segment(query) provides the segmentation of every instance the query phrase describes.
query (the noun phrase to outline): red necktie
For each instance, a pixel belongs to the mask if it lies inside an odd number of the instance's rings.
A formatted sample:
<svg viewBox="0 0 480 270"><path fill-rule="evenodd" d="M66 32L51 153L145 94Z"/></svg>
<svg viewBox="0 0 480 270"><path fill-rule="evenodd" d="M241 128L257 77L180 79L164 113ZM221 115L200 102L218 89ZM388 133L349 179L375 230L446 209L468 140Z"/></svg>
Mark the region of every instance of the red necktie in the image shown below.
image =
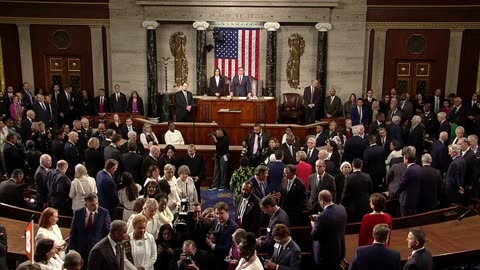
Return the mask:
<svg viewBox="0 0 480 270"><path fill-rule="evenodd" d="M104 111L103 104L104 106L103 97L101 97L100 100L100 113L103 113Z"/></svg>
<svg viewBox="0 0 480 270"><path fill-rule="evenodd" d="M241 85L242 82L242 77L244 76L240 76L240 80L239 81Z"/></svg>
<svg viewBox="0 0 480 270"><path fill-rule="evenodd" d="M89 217L87 222L87 226L86 227L87 231L91 231L91 230L93 227L93 212L90 212Z"/></svg>

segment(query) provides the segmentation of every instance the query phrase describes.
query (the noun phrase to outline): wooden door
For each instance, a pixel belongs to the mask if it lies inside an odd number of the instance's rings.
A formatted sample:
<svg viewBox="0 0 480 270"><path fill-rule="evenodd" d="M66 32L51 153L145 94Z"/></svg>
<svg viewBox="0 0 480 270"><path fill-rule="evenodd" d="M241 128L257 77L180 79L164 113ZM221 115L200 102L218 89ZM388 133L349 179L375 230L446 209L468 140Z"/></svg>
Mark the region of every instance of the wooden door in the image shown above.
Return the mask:
<svg viewBox="0 0 480 270"><path fill-rule="evenodd" d="M76 56L46 56L46 82L48 82L48 92L49 94L54 84L58 84L60 87L60 89L64 89L65 87L72 86L73 91L80 91L83 84L82 82L81 71L82 64L81 63L81 58Z"/></svg>
<svg viewBox="0 0 480 270"><path fill-rule="evenodd" d="M431 62L427 61L398 61L396 67L396 87L399 93L407 92L413 98L416 94L420 93L426 96L431 96L433 93L433 89L431 89L430 84L431 80L430 76L431 72Z"/></svg>

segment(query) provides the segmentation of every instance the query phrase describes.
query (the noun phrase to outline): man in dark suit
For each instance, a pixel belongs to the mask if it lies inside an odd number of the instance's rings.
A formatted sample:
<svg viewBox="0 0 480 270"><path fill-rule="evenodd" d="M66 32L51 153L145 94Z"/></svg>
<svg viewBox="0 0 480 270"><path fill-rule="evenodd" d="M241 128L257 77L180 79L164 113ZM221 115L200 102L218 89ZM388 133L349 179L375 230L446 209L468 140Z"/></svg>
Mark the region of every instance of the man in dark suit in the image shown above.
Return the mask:
<svg viewBox="0 0 480 270"><path fill-rule="evenodd" d="M319 203L324 210L317 218L316 221L312 221L312 226L311 237L313 241L313 246L312 248L316 269L325 269L336 270L340 269L340 264L345 256L345 228L347 221L347 214L345 208L341 205L334 204L332 194L327 190L322 190L319 194Z"/></svg>
<svg viewBox="0 0 480 270"><path fill-rule="evenodd" d="M129 131L127 135L128 140L122 144L120 148L118 149L122 152L120 153L127 153L129 152L129 148L128 147L129 143L132 143L136 145L135 152L143 157L145 154L145 146L138 140L137 139L137 132L133 131ZM121 163L124 165L125 165L123 162Z"/></svg>
<svg viewBox="0 0 480 270"><path fill-rule="evenodd" d="M47 154L43 154L40 158L40 164L36 170L34 175L34 179L35 187L37 191L36 202L36 206L37 210L42 211L47 205L48 190L47 181L47 173L50 168L52 164L52 160L51 156Z"/></svg>
<svg viewBox="0 0 480 270"><path fill-rule="evenodd" d="M158 167L159 168L161 168L161 164L159 159L161 152L159 147L155 145L154 145L150 148L150 152L144 159L142 165L142 176L137 183L143 186L143 185L145 181L147 172L150 167L150 166L154 165Z"/></svg>
<svg viewBox="0 0 480 270"><path fill-rule="evenodd" d="M190 269L205 270L210 269L211 265L210 264L210 259L206 251L201 249L197 249L195 242L191 240L184 241L181 249L176 249L174 252L173 257L170 261L170 264L168 269L173 270L186 269ZM185 261L188 255L192 263L187 265Z"/></svg>
<svg viewBox="0 0 480 270"><path fill-rule="evenodd" d="M27 184L23 183L23 179L24 175L21 169L15 169L12 173L10 179L0 183L0 202L8 204L14 206L25 208L27 208L27 204L24 198L23 192L27 188Z"/></svg>
<svg viewBox="0 0 480 270"><path fill-rule="evenodd" d="M340 97L336 96L336 90L335 88L331 88L329 92L330 92L330 96L325 99L324 109L325 113L326 118L341 117L343 116L342 110L343 112L343 106Z"/></svg>
<svg viewBox="0 0 480 270"><path fill-rule="evenodd" d="M363 156L363 154L368 145L366 140L361 137L360 136L360 128L358 125L352 127L352 131L353 137L350 139L345 143L343 159L351 163L354 159L359 158L361 159Z"/></svg>
<svg viewBox="0 0 480 270"><path fill-rule="evenodd" d="M399 116L395 115L392 119L390 123L387 127L388 133L390 135L390 139L393 141L394 140L398 140L400 143L400 147L403 147L404 143L403 137L402 134L402 128L400 127L401 119Z"/></svg>
<svg viewBox="0 0 480 270"><path fill-rule="evenodd" d="M284 170L284 179L282 180L282 184L280 194L280 206L292 219L294 216L298 216L299 212L300 212L306 209L306 189L304 184L296 175L296 167L291 164L287 164Z"/></svg>
<svg viewBox="0 0 480 270"><path fill-rule="evenodd" d="M372 192L372 182L370 176L366 174L361 171L363 163L361 159L354 159L352 163L353 170L352 173L345 178L345 183L341 203L343 206L347 208L348 214L348 218L349 222L358 222L362 220L363 216L371 211L369 198Z"/></svg>
<svg viewBox="0 0 480 270"><path fill-rule="evenodd" d="M384 122L385 122L385 114L381 112L378 112L376 116L376 120L371 122L368 129L368 134L371 135L377 135L378 137L379 129L381 128L385 128L386 126Z"/></svg>
<svg viewBox="0 0 480 270"><path fill-rule="evenodd" d="M275 242L272 233L274 228L276 224L283 224L290 227L290 219L286 212L277 205L272 196L267 196L262 198L260 202L260 207L262 212L270 217L269 222L267 228L267 232L266 236L257 238L257 250L261 251L266 252L269 258L273 253L274 247Z"/></svg>
<svg viewBox="0 0 480 270"><path fill-rule="evenodd" d="M392 140L389 135L386 128L382 127L380 127L378 131L377 140L377 144L382 147L387 155L391 153L390 146Z"/></svg>
<svg viewBox="0 0 480 270"><path fill-rule="evenodd" d="M34 102L34 97L30 89L29 84L28 82L24 82L22 88L23 89L18 92L22 93L23 97L21 101L22 102L22 106L26 108L27 110L31 109L32 105Z"/></svg>
<svg viewBox="0 0 480 270"><path fill-rule="evenodd" d="M268 148L270 137L269 133L263 132L262 124L255 124L252 132L248 133L247 137L242 141L242 146L247 149L247 156L250 161L250 166L254 167L259 165L262 161L262 149Z"/></svg>
<svg viewBox="0 0 480 270"><path fill-rule="evenodd" d="M442 174L446 172L451 161L451 158L448 153L448 149L446 145L446 143L448 139L448 133L446 132L441 132L439 135L439 139L434 141L432 145L431 153L432 159L432 167L439 170Z"/></svg>
<svg viewBox="0 0 480 270"><path fill-rule="evenodd" d="M93 107L94 111L94 116L99 116L97 115L103 114L110 111L110 109L109 98L105 96L105 90L102 88L100 88L99 91L99 96L96 96L94 99L94 103Z"/></svg>
<svg viewBox="0 0 480 270"><path fill-rule="evenodd" d="M253 193L254 189L252 182L248 181L242 184L241 192L241 196L237 199L236 204L235 215L238 227L245 229L248 232L253 232L258 238L260 231L260 222L262 214L259 205L260 199Z"/></svg>
<svg viewBox="0 0 480 270"><path fill-rule="evenodd" d="M121 93L121 90L119 85L118 84L114 86L114 92L110 97L109 103L110 107L110 112L115 112L122 113L127 112L127 100L125 94Z"/></svg>
<svg viewBox="0 0 480 270"><path fill-rule="evenodd" d="M315 147L319 147L327 145L326 144L327 139L327 135L324 131L323 128L324 127L319 124L315 127L316 129L314 137L316 141Z"/></svg>
<svg viewBox="0 0 480 270"><path fill-rule="evenodd" d="M255 168L254 172L254 176L247 182L250 182L252 186L253 190L253 192L258 198L262 198L266 196L270 193L269 185L267 180L269 175L269 169L267 166L263 165L259 165Z"/></svg>
<svg viewBox="0 0 480 270"><path fill-rule="evenodd" d="M297 164L296 157L296 152L300 150L300 146L298 142L295 142L295 136L292 134L288 134L286 140L286 142L281 145L280 148L283 152L284 156L283 162L286 164Z"/></svg>
<svg viewBox="0 0 480 270"><path fill-rule="evenodd" d="M46 124L50 123L51 119L50 118L50 114L48 110L44 100L44 96L41 94L37 94L36 99L37 101L33 104L32 109L35 113L35 118L37 121L41 121L45 123Z"/></svg>
<svg viewBox="0 0 480 270"><path fill-rule="evenodd" d="M197 192L198 200L201 201L200 193L200 183L206 179L206 171L205 162L203 158L200 154L196 153L196 147L194 144L190 144L187 150L187 154L179 162L183 165L187 165L190 170L190 175L194 181Z"/></svg>
<svg viewBox="0 0 480 270"><path fill-rule="evenodd" d="M415 109L411 101L407 100L407 96L405 92L401 94L399 108L402 112L404 118L402 119L407 120L408 120L412 118L415 113Z"/></svg>
<svg viewBox="0 0 480 270"><path fill-rule="evenodd" d="M421 117L417 115L416 115L412 117L411 121L411 125L408 136L407 137L407 145L410 145L415 147L416 151L416 156L419 157L423 154L424 146L424 130L422 124L421 126L421 121L422 121Z"/></svg>
<svg viewBox="0 0 480 270"><path fill-rule="evenodd" d="M188 82L187 84L186 82L182 84L181 90L176 92L175 95L175 103L176 121L179 122L191 122L193 118L192 116L193 114L194 107L192 107L194 101L193 100L193 96L191 92L187 90L188 88Z"/></svg>
<svg viewBox="0 0 480 270"><path fill-rule="evenodd" d="M57 98L58 98L56 104L59 118L58 116L59 125L67 124L71 126L73 121L75 118L75 112L74 114L76 98L72 92L72 88L71 87L67 87L64 91L59 93Z"/></svg>
<svg viewBox="0 0 480 270"><path fill-rule="evenodd" d="M470 147L470 139L464 137L460 139L458 143L461 149L462 153L462 157L466 163L466 172L464 180L464 197L461 203L466 206L468 206L471 196L477 193L473 190L478 180L478 172L479 170L477 166L477 157L474 151Z"/></svg>
<svg viewBox="0 0 480 270"><path fill-rule="evenodd" d="M81 97L79 98L78 111L80 114L80 116L91 116L93 113L93 100L88 96L88 92L86 90L82 90L81 93Z"/></svg>
<svg viewBox="0 0 480 270"><path fill-rule="evenodd" d="M415 154L411 151L406 151L403 156L404 158L404 162L407 167L401 178L397 192L399 195L399 199L401 214L403 216L415 215L419 212L420 188L420 166L415 164L416 158Z"/></svg>
<svg viewBox="0 0 480 270"><path fill-rule="evenodd" d="M114 212L116 206L118 205L119 201L118 197L117 192L111 192L117 190L116 182L115 184L113 177L118 167L118 163L115 159L110 159L105 162L105 168L97 173L96 180L97 187L98 193L99 205L109 211L110 217L115 217Z"/></svg>
<svg viewBox="0 0 480 270"><path fill-rule="evenodd" d="M438 122L436 118L436 116L431 110L431 104L427 102L424 106L423 122L425 129L426 138L436 137L438 128Z"/></svg>
<svg viewBox="0 0 480 270"><path fill-rule="evenodd" d="M386 269L397 270L401 270L401 258L399 252L388 248L385 246L387 242L390 232L389 227L385 224L376 224L373 229L373 235L374 241L372 245L358 247L355 255L350 265L349 270L381 270Z"/></svg>
<svg viewBox="0 0 480 270"><path fill-rule="evenodd" d="M88 270L106 269L117 270L124 270L124 254L123 241L128 238L127 225L124 221L116 220L111 223L110 229L110 233L96 244L92 249L88 257Z"/></svg>
<svg viewBox="0 0 480 270"><path fill-rule="evenodd" d="M402 121L404 118L404 116L402 112L398 107L398 98L391 98L390 103L390 107L388 113L387 111L386 123L388 124L393 121L394 120L392 120L394 116L398 116Z"/></svg>
<svg viewBox="0 0 480 270"><path fill-rule="evenodd" d="M383 180L386 174L385 160L387 156L384 147L377 145L377 137L374 135L369 135L368 139L369 143L369 147L367 147L363 154L363 162L362 171L369 174L371 178L373 186L373 192L381 192L382 190Z"/></svg>
<svg viewBox="0 0 480 270"><path fill-rule="evenodd" d="M75 165L81 163L81 157L78 149L76 145L79 137L77 132L72 131L68 135L69 140L65 143L64 148L64 154L65 160L72 166L69 166L68 170L66 173L70 179L74 179L75 169Z"/></svg>
<svg viewBox="0 0 480 270"><path fill-rule="evenodd" d="M5 93L2 98L3 100L4 112L5 110L6 115L8 115L9 109L12 102L15 95L13 86L7 86L7 89Z"/></svg>
<svg viewBox="0 0 480 270"><path fill-rule="evenodd" d="M83 259L86 266L88 263L88 255L94 246L102 239L107 236L110 230L111 219L107 210L99 206L98 201L98 196L94 193L85 194L84 201L85 199L85 207L79 209L75 211L71 225L70 236L69 249L79 252Z"/></svg>
<svg viewBox="0 0 480 270"><path fill-rule="evenodd" d="M230 95L233 96L248 97L252 97L252 90L249 76L244 75L244 68L239 66L237 75L233 77L230 87Z"/></svg>
<svg viewBox="0 0 480 270"><path fill-rule="evenodd" d="M443 179L440 171L432 167L431 168L432 158L430 154L424 154L422 157L422 166L419 171L420 189L419 194L421 194L419 201L419 213L431 211L437 209L442 192L442 185Z"/></svg>
<svg viewBox="0 0 480 270"><path fill-rule="evenodd" d="M353 107L352 107L350 115L351 115L352 124L355 125L360 125L358 124L366 125L369 123L369 119L370 117L368 108L364 107L363 104L363 99L358 97L356 102L357 106Z"/></svg>
<svg viewBox="0 0 480 270"><path fill-rule="evenodd" d="M318 159L318 151L315 146L316 146L316 141L314 136L313 135L309 135L307 138L307 143L306 141L307 147L307 148L305 151L307 155L306 160L312 167L313 173L315 170L315 163Z"/></svg>
<svg viewBox="0 0 480 270"><path fill-rule="evenodd" d="M228 255L233 243L232 235L238 228L237 224L229 217L229 209L228 205L224 202L218 202L214 208L217 219L212 224L211 231L213 231L212 236L206 240L207 244L213 253L215 257L215 261L216 269L221 270L227 269L227 264L223 259Z"/></svg>
<svg viewBox="0 0 480 270"><path fill-rule="evenodd" d="M276 224L274 228L272 233L273 237L277 240L278 245L274 248L273 255L270 259L265 260L264 269L267 270L287 269L292 270L300 270L302 263L302 258L301 251L299 247L295 241L291 238L290 233L290 229L286 225L282 224Z"/></svg>
<svg viewBox="0 0 480 270"><path fill-rule="evenodd" d="M464 188L465 188L464 184L466 171L466 161L462 158L461 153L461 149L459 145L450 145L448 149L449 150L449 154L452 159L447 171L445 179L446 189L449 203L460 203L461 200L465 191Z"/></svg>
<svg viewBox="0 0 480 270"><path fill-rule="evenodd" d="M121 162L123 165L123 171L132 174L133 179L138 180L136 179L141 179L141 169L143 161L143 156L139 154L136 152L137 146L136 142L127 142L128 146L128 151L127 153L123 153L121 158Z"/></svg>
<svg viewBox="0 0 480 270"><path fill-rule="evenodd" d="M125 121L125 125L121 127L120 132L121 135L123 139L128 139L128 132L133 131L135 131L138 135L139 133L138 129L134 126L133 127L133 122L131 118L127 118Z"/></svg>
<svg viewBox="0 0 480 270"><path fill-rule="evenodd" d="M26 141L31 139L32 133L32 127L31 129L32 124L35 119L35 113L33 110L29 110L26 112L26 116L21 123L21 130L20 134L23 142L25 143Z"/></svg>
<svg viewBox="0 0 480 270"><path fill-rule="evenodd" d="M51 96L49 95L48 95L44 97L44 102L46 107L47 113L48 111L49 119L50 121L46 123L46 125L47 127L53 129L51 130L56 130L58 127L58 118L56 112L57 111L56 107L52 102Z"/></svg>
<svg viewBox="0 0 480 270"><path fill-rule="evenodd" d="M71 181L66 174L69 164L64 160L57 161L56 170L50 170L47 174L46 180L48 192L47 200L48 206L57 209L60 215L71 215L71 204L72 202L69 196ZM74 165L71 166L74 167Z"/></svg>
<svg viewBox="0 0 480 270"><path fill-rule="evenodd" d="M450 122L446 120L447 118L447 116L445 112L439 112L437 115L437 119L439 123L439 127L437 135L438 135L438 137L441 132L445 132L448 134L447 141L449 141L450 137L451 130L451 126Z"/></svg>
<svg viewBox="0 0 480 270"><path fill-rule="evenodd" d="M6 138L6 141L4 145L3 152L3 161L4 159L7 174L9 175L16 169L21 169L21 170L25 169L26 160L26 156L25 152L21 148L21 146L17 144L18 135L14 133L9 133Z"/></svg>
<svg viewBox="0 0 480 270"><path fill-rule="evenodd" d="M307 209L312 213L318 213L321 209L318 199L318 194L323 190L329 190L333 194L337 194L335 186L334 177L331 175L325 172L325 160L317 160L315 163L315 168L316 172L311 174L308 179L308 189L307 196L308 194Z"/></svg>
<svg viewBox="0 0 480 270"><path fill-rule="evenodd" d="M320 88L318 87L319 83L318 80L312 80L310 86L305 87L303 95L303 99L305 118L305 124L309 124L314 123L317 117L321 103L322 99L322 94Z"/></svg>
<svg viewBox="0 0 480 270"><path fill-rule="evenodd" d="M465 126L466 124L467 116L467 112L466 108L462 104L462 100L461 98L457 96L454 100L454 106L451 111L447 117L447 119L450 123L455 124L459 126Z"/></svg>
<svg viewBox="0 0 480 270"><path fill-rule="evenodd" d="M436 114L440 112L443 105L444 99L444 98L441 92L441 89L436 89L434 94L435 95L431 97L429 101L432 107L433 113Z"/></svg>
<svg viewBox="0 0 480 270"><path fill-rule="evenodd" d="M408 234L407 239L407 243L408 247L412 250L412 255L408 259L404 266L403 270L415 270L419 269L426 270L433 270L433 259L430 251L425 248L426 239L426 235L424 231L418 228L412 228Z"/></svg>
<svg viewBox="0 0 480 270"><path fill-rule="evenodd" d="M104 148L104 159L106 160L110 159L114 159L118 162L120 163L121 161L121 153L118 149L121 145L121 139L122 139L120 134L116 134L112 136L112 140L110 145Z"/></svg>

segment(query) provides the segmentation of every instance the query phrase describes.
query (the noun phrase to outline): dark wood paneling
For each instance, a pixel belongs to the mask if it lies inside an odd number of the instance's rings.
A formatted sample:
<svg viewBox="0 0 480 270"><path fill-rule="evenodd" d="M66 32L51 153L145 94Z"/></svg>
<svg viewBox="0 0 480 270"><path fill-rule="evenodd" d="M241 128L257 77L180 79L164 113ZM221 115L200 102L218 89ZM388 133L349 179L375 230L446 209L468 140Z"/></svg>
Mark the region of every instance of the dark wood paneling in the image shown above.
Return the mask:
<svg viewBox="0 0 480 270"><path fill-rule="evenodd" d="M109 8L108 4L83 4L61 3L47 3L43 2L39 3L27 3L21 2L17 3L13 2L0 2L0 16L13 17L27 17L50 18L84 18L107 19L109 18Z"/></svg>
<svg viewBox="0 0 480 270"><path fill-rule="evenodd" d="M82 88L88 91L90 96L93 96L93 84L92 63L91 40L90 26L60 26L38 25L31 25L30 28L31 33L32 53L35 82L36 88L41 88L50 90L52 86L47 84L46 78L45 61L47 55L70 56L77 56L81 58L82 64L81 74L82 80ZM52 35L58 30L65 30L70 34L72 43L68 49L57 49L52 42Z"/></svg>
<svg viewBox="0 0 480 270"><path fill-rule="evenodd" d="M4 69L5 78L6 82L6 86L12 85L16 90L22 83L22 75L20 55L19 42L18 30L16 25L10 24L0 24L0 34L2 46L2 50Z"/></svg>
<svg viewBox="0 0 480 270"><path fill-rule="evenodd" d="M450 34L449 30L388 30L386 36L386 43L385 47L386 51L385 60L384 79L383 90L386 91L395 86L395 80L396 62L400 60L405 61L432 61L431 72L431 79L429 90L430 92L437 88L444 89L445 85L448 55L449 41ZM426 39L426 48L421 54L411 54L407 49L407 39L414 34L420 34Z"/></svg>
<svg viewBox="0 0 480 270"><path fill-rule="evenodd" d="M396 8L380 7L368 7L367 12L367 22L479 22L480 6L478 7L442 7L438 8L436 7L432 8L416 7L400 7Z"/></svg>
<svg viewBox="0 0 480 270"><path fill-rule="evenodd" d="M367 0L367 5L479 5L479 4L478 0L441 0L443 1L435 0Z"/></svg>
<svg viewBox="0 0 480 270"><path fill-rule="evenodd" d="M476 85L479 65L480 47L478 44L480 44L480 30L465 30L463 33L462 46L461 53L459 74L457 92L463 99L469 99L476 90Z"/></svg>

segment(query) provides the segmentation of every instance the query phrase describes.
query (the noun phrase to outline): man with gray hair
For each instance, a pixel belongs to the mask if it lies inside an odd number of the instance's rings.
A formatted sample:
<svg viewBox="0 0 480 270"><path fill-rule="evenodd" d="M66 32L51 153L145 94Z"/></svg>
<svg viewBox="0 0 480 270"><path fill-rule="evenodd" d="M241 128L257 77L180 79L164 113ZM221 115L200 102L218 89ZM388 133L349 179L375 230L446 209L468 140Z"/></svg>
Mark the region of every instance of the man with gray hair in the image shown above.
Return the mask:
<svg viewBox="0 0 480 270"><path fill-rule="evenodd" d="M407 138L407 145L411 145L415 147L416 149L416 156L419 157L423 154L424 144L424 129L422 125L421 124L421 117L417 115L416 115L412 117L411 121L411 125Z"/></svg>
<svg viewBox="0 0 480 270"><path fill-rule="evenodd" d="M467 137L463 137L459 139L458 144L460 145L462 158L466 161L466 172L464 182L465 180L464 186L465 192L462 202L463 205L467 206L471 196L472 196L473 188L478 179L477 156L470 147L470 142Z"/></svg>
<svg viewBox="0 0 480 270"><path fill-rule="evenodd" d="M82 257L79 253L74 250L71 249L65 257L64 261L63 268L67 270L81 270L83 265L83 262Z"/></svg>
<svg viewBox="0 0 480 270"><path fill-rule="evenodd" d="M149 155L144 158L142 165L142 178L137 181L142 187L145 181L147 172L150 167L150 166L155 165L159 168L162 169L159 158L161 153L160 149L158 146L154 145L150 147L150 151Z"/></svg>
<svg viewBox="0 0 480 270"><path fill-rule="evenodd" d="M127 134L127 136L128 140L121 145L120 150L122 154L127 153L131 150L128 149L128 144L130 143L134 143L136 146L135 152L143 157L145 154L145 148L143 144L139 141L137 139L137 132L135 131L129 131ZM126 163L121 163L124 164Z"/></svg>
<svg viewBox="0 0 480 270"><path fill-rule="evenodd" d="M448 168L445 181L446 185L446 189L449 203L459 203L465 192L464 187L465 176L466 170L466 161L462 158L461 153L461 149L459 145L454 144L449 146L449 154L452 159L450 166Z"/></svg>
<svg viewBox="0 0 480 270"><path fill-rule="evenodd" d="M60 215L71 215L72 211L71 206L72 202L69 196L71 181L66 174L67 170L69 166L68 162L64 160L61 160L57 162L56 170L52 170L47 173L47 180L48 198L47 200L49 207L57 208Z"/></svg>
<svg viewBox="0 0 480 270"><path fill-rule="evenodd" d="M98 196L94 193L87 193L84 198L86 206L75 211L71 225L69 249L74 250L80 253L86 264L88 263L88 255L93 246L108 234L110 229L111 221L110 215L105 208L99 207Z"/></svg>
<svg viewBox="0 0 480 270"><path fill-rule="evenodd" d="M367 141L360 136L360 129L361 129L360 125L357 125L352 127L352 131L353 137L350 139L345 143L344 152L344 160L350 162L350 163L356 158L362 159L363 157L363 153L367 147L368 145Z"/></svg>
<svg viewBox="0 0 480 270"><path fill-rule="evenodd" d="M392 119L391 123L387 126L388 132L392 141L394 140L398 140L399 141L401 146L405 145L404 144L403 138L402 135L402 130L400 126L401 118L398 116L394 116Z"/></svg>
<svg viewBox="0 0 480 270"><path fill-rule="evenodd" d="M109 232L108 236L99 241L92 249L89 255L88 260L88 270L106 269L113 270L124 270L124 254L123 241L128 238L127 225L124 221L120 220L116 220L111 223L110 234Z"/></svg>
<svg viewBox="0 0 480 270"><path fill-rule="evenodd" d="M43 211L43 209L48 205L46 204L47 200L48 190L46 181L47 173L50 168L52 164L52 160L51 156L47 154L43 154L40 158L40 164L36 170L34 176L34 182L37 190L36 203L37 210Z"/></svg>
<svg viewBox="0 0 480 270"><path fill-rule="evenodd" d="M65 160L72 166L69 166L68 170L66 173L70 179L74 179L74 169L75 165L82 162L82 161L79 150L77 144L79 137L78 133L74 131L73 131L68 134L68 142L65 143L64 148L64 154Z"/></svg>
<svg viewBox="0 0 480 270"><path fill-rule="evenodd" d="M434 210L438 208L442 192L442 183L443 179L440 171L436 169L431 166L432 158L430 154L424 154L421 159L422 163L422 166L419 171L420 189L419 207L418 208L420 213L426 212Z"/></svg>
<svg viewBox="0 0 480 270"><path fill-rule="evenodd" d="M445 112L440 112L438 113L437 114L437 119L439 123L439 127L438 134L439 134L442 132L447 132L448 136L450 139L451 125L449 121L447 121L447 116Z"/></svg>

